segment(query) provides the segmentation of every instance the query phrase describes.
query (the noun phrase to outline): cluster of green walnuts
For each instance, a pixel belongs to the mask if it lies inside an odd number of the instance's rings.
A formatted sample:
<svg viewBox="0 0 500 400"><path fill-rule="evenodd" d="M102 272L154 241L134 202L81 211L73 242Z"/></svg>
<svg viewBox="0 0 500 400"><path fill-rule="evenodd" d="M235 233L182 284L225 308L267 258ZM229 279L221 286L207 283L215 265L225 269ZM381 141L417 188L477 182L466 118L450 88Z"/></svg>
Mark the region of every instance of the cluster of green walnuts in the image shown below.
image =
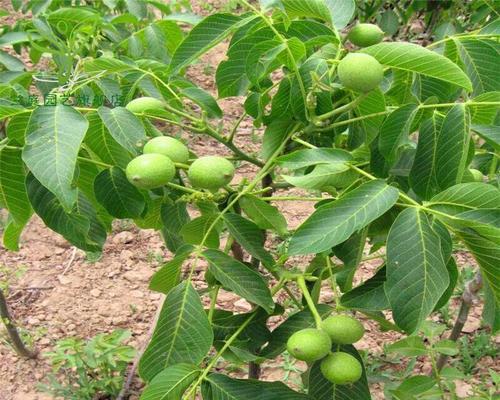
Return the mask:
<svg viewBox="0 0 500 400"><path fill-rule="evenodd" d="M362 365L355 357L348 353L340 351L331 352L332 344L340 346L354 343L360 340L364 334L364 327L358 320L348 315L342 314L338 314L323 320L319 328L307 328L296 332L288 339L287 346L288 352L297 359L311 363L315 361L321 360L320 369L325 378L334 384L343 385L354 383L360 379L362 375Z"/></svg>
<svg viewBox="0 0 500 400"><path fill-rule="evenodd" d="M359 53L350 53L341 60L338 66L338 77L343 86L349 89L364 93L368 92L378 87L383 78L383 67L375 58L367 54ZM353 27L348 34L348 38L351 43L360 47L367 47L381 42L384 36L384 32L377 26L373 24L362 23Z"/></svg>
<svg viewBox="0 0 500 400"><path fill-rule="evenodd" d="M194 188L216 191L230 183L234 176L235 170L233 164L224 157L216 156L206 156L195 159L189 166L185 165L190 161L190 152L186 145L177 139L169 136L161 136L150 139L144 146L142 154L130 161L126 168L126 174L129 181L134 185L142 189L154 189L164 186L173 180L176 175L176 166L187 167L187 177ZM159 100L148 97L142 97L133 100L127 104L126 108L135 113L140 113L152 109L163 109L163 103Z"/></svg>

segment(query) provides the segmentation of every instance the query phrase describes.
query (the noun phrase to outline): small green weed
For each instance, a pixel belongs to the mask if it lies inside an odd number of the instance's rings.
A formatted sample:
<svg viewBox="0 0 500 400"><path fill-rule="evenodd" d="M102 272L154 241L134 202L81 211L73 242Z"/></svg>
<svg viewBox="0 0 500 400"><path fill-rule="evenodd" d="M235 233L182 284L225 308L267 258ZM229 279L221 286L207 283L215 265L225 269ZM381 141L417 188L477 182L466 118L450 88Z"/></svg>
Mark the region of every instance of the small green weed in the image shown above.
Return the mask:
<svg viewBox="0 0 500 400"><path fill-rule="evenodd" d="M121 389L123 382L123 377L128 363L132 361L135 355L135 349L122 343L130 337L130 331L117 330L109 334L100 334L87 341L77 338L67 338L58 342L53 352L43 354L50 362L53 368L53 372L48 378L48 383L40 385L41 390L54 396L70 400L89 400L106 397L115 398Z"/></svg>
<svg viewBox="0 0 500 400"><path fill-rule="evenodd" d="M466 374L472 374L477 366L478 361L482 358L488 356L495 357L498 353L498 347L493 342L490 335L485 332L481 332L473 336L464 336L460 338L461 350L458 362L460 365L460 369Z"/></svg>

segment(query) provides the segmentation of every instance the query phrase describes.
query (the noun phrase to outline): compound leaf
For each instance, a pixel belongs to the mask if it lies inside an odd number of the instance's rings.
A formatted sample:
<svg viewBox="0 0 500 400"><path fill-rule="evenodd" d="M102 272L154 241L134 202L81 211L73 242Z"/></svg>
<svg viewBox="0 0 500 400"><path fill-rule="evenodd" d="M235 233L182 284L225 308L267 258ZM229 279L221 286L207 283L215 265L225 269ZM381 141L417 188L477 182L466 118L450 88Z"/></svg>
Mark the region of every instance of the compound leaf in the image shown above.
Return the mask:
<svg viewBox="0 0 500 400"><path fill-rule="evenodd" d="M177 400L181 398L183 394L199 375L200 371L196 366L184 363L180 363L168 367L156 375L143 392L139 400Z"/></svg>
<svg viewBox="0 0 500 400"><path fill-rule="evenodd" d="M208 400L254 400L258 398L260 400L273 400L277 399L298 400L313 400L308 395L302 394L294 391L281 382L266 382L255 380L234 379L222 374L210 374L203 384L202 391L203 399Z"/></svg>
<svg viewBox="0 0 500 400"><path fill-rule="evenodd" d="M130 111L123 107L116 107L112 109L105 107L100 107L97 111L105 126L113 138L125 149L133 155L137 155L140 146L146 139L146 135L144 127L138 118Z"/></svg>
<svg viewBox="0 0 500 400"><path fill-rule="evenodd" d="M384 181L376 180L364 184L344 195L338 200L320 207L300 226L292 237L289 246L289 255L295 255L324 252L332 247L345 241L355 232L364 227L390 209L397 201L399 194L397 189L388 185Z"/></svg>
<svg viewBox="0 0 500 400"><path fill-rule="evenodd" d="M257 197L250 195L244 195L239 201L240 206L247 216L261 229L270 229L275 231L281 236L286 236L288 233L287 226L287 222L284 216L279 211L277 208L262 200Z"/></svg>
<svg viewBox="0 0 500 400"><path fill-rule="evenodd" d="M447 58L437 53L416 44L401 42L384 42L366 48L360 51L370 55L377 59L381 64L389 66L393 68L414 72L446 81L464 88L469 91L472 91L472 83L464 72L455 64Z"/></svg>
<svg viewBox="0 0 500 400"><path fill-rule="evenodd" d="M189 281L184 281L170 291L164 302L155 331L150 342L139 363L139 374L145 381L149 382L163 370L169 366L181 363L199 364L209 351L213 341L213 332L198 294Z"/></svg>
<svg viewBox="0 0 500 400"><path fill-rule="evenodd" d="M435 112L432 117L424 122L420 127L417 150L409 177L409 181L413 191L423 199L428 200L439 191L439 189L436 177L437 163L436 155L437 149L437 139L441 129L443 118Z"/></svg>
<svg viewBox="0 0 500 400"><path fill-rule="evenodd" d="M274 308L274 302L269 290L266 282L259 273L246 265L238 261L219 250L211 249L203 251L203 255L210 264L210 270L218 281L225 287L231 290L251 303L257 304L270 313Z"/></svg>
<svg viewBox="0 0 500 400"><path fill-rule="evenodd" d="M63 206L67 211L71 210L77 199L77 192L73 185L73 180L78 153L88 127L88 121L77 111L71 107L60 105L55 106L43 106L36 108L33 112L27 129L26 144L23 150L22 158L37 180L55 194Z"/></svg>
<svg viewBox="0 0 500 400"><path fill-rule="evenodd" d="M393 315L397 325L409 333L416 331L424 320L434 309L439 300L449 285L449 275L442 254L439 235L434 232L426 214L416 209L412 208L403 211L397 218L390 230L387 241L387 268L385 290L393 311Z"/></svg>
<svg viewBox="0 0 500 400"><path fill-rule="evenodd" d="M205 18L194 27L184 39L177 48L172 58L170 65L170 71L176 72L189 64L200 55L204 53L223 40L233 31L247 22L254 17L245 18L235 15L227 13L220 13L211 15Z"/></svg>
<svg viewBox="0 0 500 400"><path fill-rule="evenodd" d="M264 246L265 237L263 233L255 223L237 214L232 213L224 214L224 221L230 233L241 246L252 256L260 260L265 267L270 268L274 265L274 261L269 252L264 249L263 244Z"/></svg>
<svg viewBox="0 0 500 400"><path fill-rule="evenodd" d="M123 170L117 167L113 167L103 171L95 178L94 185L94 190L97 201L105 208L108 213L114 217L122 219L129 218L135 218L140 217L146 206L145 198L138 189L129 182Z"/></svg>
<svg viewBox="0 0 500 400"><path fill-rule="evenodd" d="M435 158L436 164L435 168L437 185L443 190L461 182L466 167L470 138L470 116L468 111L463 104L457 104L451 108L444 118L441 128L437 137Z"/></svg>

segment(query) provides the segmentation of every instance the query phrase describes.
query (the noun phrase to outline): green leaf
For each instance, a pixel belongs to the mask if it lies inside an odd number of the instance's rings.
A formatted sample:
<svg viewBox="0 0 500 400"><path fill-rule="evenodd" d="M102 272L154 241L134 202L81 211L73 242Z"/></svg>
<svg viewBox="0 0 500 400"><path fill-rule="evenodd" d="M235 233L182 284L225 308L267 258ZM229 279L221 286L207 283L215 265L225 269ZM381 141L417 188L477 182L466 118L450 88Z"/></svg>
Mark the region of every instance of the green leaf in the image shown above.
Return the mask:
<svg viewBox="0 0 500 400"><path fill-rule="evenodd" d="M146 205L144 197L138 189L129 182L123 170L117 167L112 167L101 172L96 178L94 182L94 189L97 200L108 212L112 216L120 219L131 218L136 218L140 216L144 210Z"/></svg>
<svg viewBox="0 0 500 400"><path fill-rule="evenodd" d="M472 129L497 151L500 151L500 126L496 125L497 126L479 125L472 125Z"/></svg>
<svg viewBox="0 0 500 400"><path fill-rule="evenodd" d="M440 244L440 237L433 231L426 214L419 210L412 208L405 210L399 215L391 228L387 241L387 266L385 290L393 311L393 317L399 327L410 333L414 332L434 309L437 303L449 285L449 276L442 256Z"/></svg>
<svg viewBox="0 0 500 400"><path fill-rule="evenodd" d="M153 336L139 363L139 372L142 379L149 382L166 367L180 363L188 363L198 365L209 351L213 340L213 332L198 294L189 281L184 281L170 291L164 302Z"/></svg>
<svg viewBox="0 0 500 400"><path fill-rule="evenodd" d="M164 202L164 198L156 198L147 199L146 212L141 215L140 218L135 218L134 221L137 226L142 229L150 229L161 230L163 227L163 222L161 212Z"/></svg>
<svg viewBox="0 0 500 400"><path fill-rule="evenodd" d="M332 17L333 25L339 30L347 26L350 21L354 15L356 9L356 5L354 0L325 0L326 5L330 11L331 17Z"/></svg>
<svg viewBox="0 0 500 400"><path fill-rule="evenodd" d="M305 310L297 312L290 316L275 329L271 332L271 337L267 345L260 354L264 357L272 359L285 351L288 338L294 333L300 330L307 328L315 327L315 321L313 316L309 309L305 309ZM331 313L333 309L329 306L325 304L318 304L317 307L318 312L322 318L326 318Z"/></svg>
<svg viewBox="0 0 500 400"><path fill-rule="evenodd" d="M474 182L472 183L465 183L456 185L449 188L434 196L428 204L430 208L452 215L470 210L483 209L492 209L497 208L500 203L500 190L492 185L488 185L484 183Z"/></svg>
<svg viewBox="0 0 500 400"><path fill-rule="evenodd" d="M112 109L104 107L100 107L97 111L102 121L109 132L116 142L133 155L138 155L140 147L147 139L143 125L135 115L123 107L117 107Z"/></svg>
<svg viewBox="0 0 500 400"><path fill-rule="evenodd" d="M482 317L483 317L484 324L490 328L492 333L495 334L500 330L500 302L497 301L493 292L488 282L486 281L483 288L484 298L484 305Z"/></svg>
<svg viewBox="0 0 500 400"><path fill-rule="evenodd" d="M6 130L7 137L11 140L15 141L20 145L24 146L25 142L26 133L31 115L31 113L23 113L14 116L9 119L8 124Z"/></svg>
<svg viewBox="0 0 500 400"><path fill-rule="evenodd" d="M103 162L125 168L132 158L131 154L122 147L118 143L110 134L108 130L97 113L98 112L91 112L86 115L89 122L89 127L84 140L89 150L93 152Z"/></svg>
<svg viewBox="0 0 500 400"><path fill-rule="evenodd" d="M342 295L341 300L341 305L348 308L372 311L379 311L387 309L391 306L390 305L384 290L384 284L386 281L386 266L380 268L375 275L358 286Z"/></svg>
<svg viewBox="0 0 500 400"><path fill-rule="evenodd" d="M449 283L448 287L441 297L436 305L434 310L436 311L445 306L448 302L453 294L458 281L459 273L457 265L455 259L452 257L450 257L446 265L449 277Z"/></svg>
<svg viewBox="0 0 500 400"><path fill-rule="evenodd" d="M203 255L210 264L210 270L218 281L225 287L250 302L258 305L265 309L270 314L274 308L274 302L269 290L266 282L259 273L242 263L220 251L211 249L203 251Z"/></svg>
<svg viewBox="0 0 500 400"><path fill-rule="evenodd" d="M494 105L490 102L495 102L500 103L500 91L495 92L490 92L482 94L478 96L473 99L474 103L469 106L469 109L471 113L472 119L472 124L492 125L495 123L495 119L500 109L500 105ZM480 104L485 103L487 104Z"/></svg>
<svg viewBox="0 0 500 400"><path fill-rule="evenodd" d="M238 201L244 213L261 229L266 230L273 230L283 237L288 234L287 226L287 222L284 216L279 211L277 208L262 200L257 197L250 195L245 195Z"/></svg>
<svg viewBox="0 0 500 400"><path fill-rule="evenodd" d="M76 210L70 213L67 213L58 199L31 174L28 174L26 181L27 192L31 204L34 210L41 218L47 227L58 233L75 246L83 250L90 252L101 252L106 236L104 228L98 220L89 202L84 199L80 193Z"/></svg>
<svg viewBox="0 0 500 400"><path fill-rule="evenodd" d="M57 196L64 208L68 211L73 207L77 197L77 192L73 185L73 180L78 152L88 127L88 121L76 110L68 106L59 105L55 106L43 106L36 108L33 112L27 129L26 144L23 150L22 158L30 170L40 183L46 187Z"/></svg>
<svg viewBox="0 0 500 400"><path fill-rule="evenodd" d="M229 232L240 245L252 256L261 261L264 266L269 269L273 269L274 263L273 258L269 252L265 250L263 246L265 241L265 237L263 231L255 224L251 221L235 213L228 213L224 215L224 220Z"/></svg>
<svg viewBox="0 0 500 400"><path fill-rule="evenodd" d="M0 100L0 120L2 120L7 117L16 115L17 114L25 113L27 110L23 107L4 100Z"/></svg>
<svg viewBox="0 0 500 400"><path fill-rule="evenodd" d="M438 113L433 113L432 117L424 122L420 127L418 141L417 150L413 165L409 177L409 181L413 191L423 199L428 200L439 191L436 175L436 171L438 167L436 158L437 150L438 137L441 131L443 119Z"/></svg>
<svg viewBox="0 0 500 400"><path fill-rule="evenodd" d="M308 0L306 3L302 0L281 0L281 1L285 8L286 12L291 19L299 17L311 17L323 20L323 21L330 22L332 21L332 17L330 13L330 9L326 5L324 0Z"/></svg>
<svg viewBox="0 0 500 400"><path fill-rule="evenodd" d="M447 58L435 52L429 50L419 45L403 42L383 42L361 50L361 52L371 55L377 59L382 64L397 69L415 72L424 75L433 77L462 87L469 91L472 91L472 83L464 72L455 64Z"/></svg>
<svg viewBox="0 0 500 400"><path fill-rule="evenodd" d="M470 116L468 111L464 105L457 105L452 107L445 117L442 124L441 129L437 137L435 160L436 160L436 180L441 190L445 189L461 182L466 166L470 139L471 135L470 130Z"/></svg>
<svg viewBox="0 0 500 400"><path fill-rule="evenodd" d="M384 120L384 115L368 118L351 124L349 130L348 144L351 149L357 148L363 144L370 144L376 137L379 134L380 128ZM386 108L385 99L383 94L380 89L375 89L368 94L353 110L358 117L361 117L372 114L385 112Z"/></svg>
<svg viewBox="0 0 500 400"><path fill-rule="evenodd" d="M207 17L197 24L189 33L181 43L174 53L170 66L170 70L173 74L189 64L200 55L206 52L227 37L232 32L236 29L249 21L254 17L244 18L236 15L220 13L222 14L214 14Z"/></svg>
<svg viewBox="0 0 500 400"><path fill-rule="evenodd" d="M191 385L200 374L200 370L196 366L184 363L180 363L168 367L156 375L143 392L139 400L179 400L190 385Z"/></svg>
<svg viewBox="0 0 500 400"><path fill-rule="evenodd" d="M101 57L96 59L92 59L84 63L84 71L91 73L98 73L104 71L107 73L112 73L123 72L131 70L137 67L133 64L130 64L115 58L107 57Z"/></svg>
<svg viewBox="0 0 500 400"><path fill-rule="evenodd" d="M252 54L255 44L266 42L275 37L275 35L270 28L262 28L244 37L231 46L227 54L228 59L220 63L216 72L216 81L219 97L222 98L234 96L240 96L246 93L250 83L247 75L248 63L251 62Z"/></svg>
<svg viewBox="0 0 500 400"><path fill-rule="evenodd" d="M147 15L147 5L145 2L138 0L125 0L125 2L130 13L140 19L145 18Z"/></svg>
<svg viewBox="0 0 500 400"><path fill-rule="evenodd" d="M20 237L25 226L25 224L18 224L9 218L7 223L3 231L3 244L6 249L12 251L19 251L19 243Z"/></svg>
<svg viewBox="0 0 500 400"><path fill-rule="evenodd" d="M400 340L386 346L386 351L389 353L397 353L403 356L412 357L422 356L427 354L427 349L424 343L422 338L417 336L410 336Z"/></svg>
<svg viewBox="0 0 500 400"><path fill-rule="evenodd" d="M447 222L454 229L462 229L466 230L471 229L485 238L500 246L500 208L488 209L470 210L457 214L450 219L443 217L442 219Z"/></svg>
<svg viewBox="0 0 500 400"><path fill-rule="evenodd" d="M282 175L283 179L292 185L296 187L313 190L320 190L328 186L336 186L337 178L343 173L350 170L348 164L344 161L338 161L334 163L316 165L311 172L304 174L298 174L294 176ZM302 173L307 171L301 171Z"/></svg>
<svg viewBox="0 0 500 400"><path fill-rule="evenodd" d="M314 363L310 370L309 377L309 394L316 400L370 400L371 398L366 372L363 361L356 349L351 345L338 346L338 350L352 355L361 363L363 371L361 378L357 381L348 385L337 385L333 384L324 377L320 369L321 360ZM337 351L337 345L334 344L333 351Z"/></svg>
<svg viewBox="0 0 500 400"><path fill-rule="evenodd" d="M434 344L434 349L440 353L445 355L452 356L456 355L459 353L459 349L457 343L451 340L447 339L443 339Z"/></svg>
<svg viewBox="0 0 500 400"><path fill-rule="evenodd" d="M314 149L301 149L277 158L277 163L283 168L294 170L299 169L318 164L334 164L338 163L343 165L347 162L353 159L352 155L348 152L342 149L320 148Z"/></svg>
<svg viewBox="0 0 500 400"><path fill-rule="evenodd" d="M294 391L281 382L267 382L255 380L234 379L222 374L210 374L203 383L202 390L203 399L208 400L273 400L277 399L296 400L312 400L309 396Z"/></svg>
<svg viewBox="0 0 500 400"><path fill-rule="evenodd" d="M281 42L273 37L273 33L266 30L260 30L256 33L238 42L231 50L237 47L240 51L242 42L248 39L251 46L246 56L245 65L245 72L250 82L254 85L258 86L261 79L280 64L277 60L277 58L284 59L284 64L291 61L286 59L287 53L283 53L286 48L287 44ZM250 40L262 31L268 33L273 38L267 41L265 36L261 41L257 41ZM300 58L305 57L305 48L303 43L299 41L300 45L297 48L297 63ZM288 46L292 52L292 49L289 43L296 43L288 41ZM280 54L284 54L284 56L279 57ZM299 51L303 49L303 53ZM297 40L299 39L293 38L291 38Z"/></svg>
<svg viewBox="0 0 500 400"><path fill-rule="evenodd" d="M32 213L24 182L25 180L25 172L20 149L12 148L0 148L0 203L1 207L7 209L13 221L18 225L24 225L29 219Z"/></svg>
<svg viewBox="0 0 500 400"><path fill-rule="evenodd" d="M437 385L436 379L428 376L416 375L418 376L413 376L406 379L399 385L396 391L408 395L415 396L422 395L427 392L436 387ZM413 397L416 399L417 397Z"/></svg>
<svg viewBox="0 0 500 400"><path fill-rule="evenodd" d="M400 146L409 140L408 137L414 119L418 111L417 105L413 104L409 104L392 111L381 126L379 140L379 151L391 164L395 161L398 154L398 150Z"/></svg>
<svg viewBox="0 0 500 400"><path fill-rule="evenodd" d="M274 119L266 128L264 133L263 142L261 150L261 157L267 160L279 147L288 135L295 124L295 122L288 118L284 119Z"/></svg>
<svg viewBox="0 0 500 400"><path fill-rule="evenodd" d="M366 183L344 195L338 200L320 207L300 226L292 237L289 246L289 255L317 253L325 251L349 238L353 233L364 227L390 209L396 202L399 195L398 190L382 181L377 180Z"/></svg>
<svg viewBox="0 0 500 400"><path fill-rule="evenodd" d="M7 32L0 36L0 46L11 45L28 42L39 39L41 36L33 32L27 33L29 32L17 31L13 31L11 32Z"/></svg>
<svg viewBox="0 0 500 400"><path fill-rule="evenodd" d="M219 234L217 229L212 229L209 233L208 230L214 222L217 216L216 214L207 214L196 218L188 222L181 228L180 233L187 244L200 245L206 234L208 233L204 245L211 248L219 248Z"/></svg>
<svg viewBox="0 0 500 400"><path fill-rule="evenodd" d="M500 276L500 246L481 236L471 231L459 231L461 232L456 232L463 240L465 244L479 264L482 274L488 283L492 291L497 302L500 302L500 281L497 276Z"/></svg>
<svg viewBox="0 0 500 400"><path fill-rule="evenodd" d="M174 202L170 200L163 204L161 210L161 216L163 224L162 235L169 250L176 253L180 247L185 243L180 233L181 229L190 219L186 207L186 203L182 202Z"/></svg>
<svg viewBox="0 0 500 400"><path fill-rule="evenodd" d="M312 56L302 64L299 69L300 78L306 92L307 93L314 83L312 76L324 77L320 82L328 84L327 77L328 66L326 60ZM301 86L298 81L296 75L291 82L289 97L292 115L296 119L306 122L306 100L302 92ZM274 105L274 101L273 106L272 114L275 114Z"/></svg>
<svg viewBox="0 0 500 400"><path fill-rule="evenodd" d="M464 64L466 72L470 79L474 89L473 94L476 95L492 91L500 91L500 83L497 78L498 72L497 68L500 51L500 45L497 41L489 39L477 38L465 39L453 39L460 52L460 56Z"/></svg>
<svg viewBox="0 0 500 400"><path fill-rule="evenodd" d="M181 94L200 106L203 110L207 112L207 116L210 118L222 118L223 114L222 111L214 98L207 92L200 88L192 86L194 87L188 87L181 90Z"/></svg>
<svg viewBox="0 0 500 400"><path fill-rule="evenodd" d="M2 64L7 70L12 71L24 71L25 67L24 63L16 57L13 56L3 51L0 51L0 64Z"/></svg>
<svg viewBox="0 0 500 400"><path fill-rule="evenodd" d="M349 239L333 248L333 252L344 264L340 270L336 274L336 280L342 292L345 292L351 290L354 276L359 265L362 259L364 250L366 245L366 241L368 230L366 227L352 235Z"/></svg>
<svg viewBox="0 0 500 400"><path fill-rule="evenodd" d="M178 249L173 259L162 266L153 276L150 281L149 289L168 295L169 291L179 284L181 273L181 267L194 250L194 247L190 245L184 245Z"/></svg>

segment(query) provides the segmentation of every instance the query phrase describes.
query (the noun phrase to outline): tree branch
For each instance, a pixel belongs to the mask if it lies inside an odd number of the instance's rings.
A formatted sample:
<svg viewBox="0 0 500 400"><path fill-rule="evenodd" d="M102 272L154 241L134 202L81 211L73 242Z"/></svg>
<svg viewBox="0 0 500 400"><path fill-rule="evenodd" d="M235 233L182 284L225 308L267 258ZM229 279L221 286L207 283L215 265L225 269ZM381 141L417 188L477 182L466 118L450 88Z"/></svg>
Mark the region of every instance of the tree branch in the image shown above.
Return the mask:
<svg viewBox="0 0 500 400"><path fill-rule="evenodd" d="M462 300L459 312L452 330L448 338L453 341L457 341L467 320L470 309L477 294L483 285L482 277L480 272L478 272L473 279L467 283L464 291L462 295ZM445 365L448 359L447 355L441 354L436 365L437 370L440 371Z"/></svg>
<svg viewBox="0 0 500 400"><path fill-rule="evenodd" d="M16 353L25 358L31 359L35 359L37 356L37 352L28 349L23 342L9 312L7 301L1 288L0 291L0 317L4 323L5 326L12 345L16 352Z"/></svg>

